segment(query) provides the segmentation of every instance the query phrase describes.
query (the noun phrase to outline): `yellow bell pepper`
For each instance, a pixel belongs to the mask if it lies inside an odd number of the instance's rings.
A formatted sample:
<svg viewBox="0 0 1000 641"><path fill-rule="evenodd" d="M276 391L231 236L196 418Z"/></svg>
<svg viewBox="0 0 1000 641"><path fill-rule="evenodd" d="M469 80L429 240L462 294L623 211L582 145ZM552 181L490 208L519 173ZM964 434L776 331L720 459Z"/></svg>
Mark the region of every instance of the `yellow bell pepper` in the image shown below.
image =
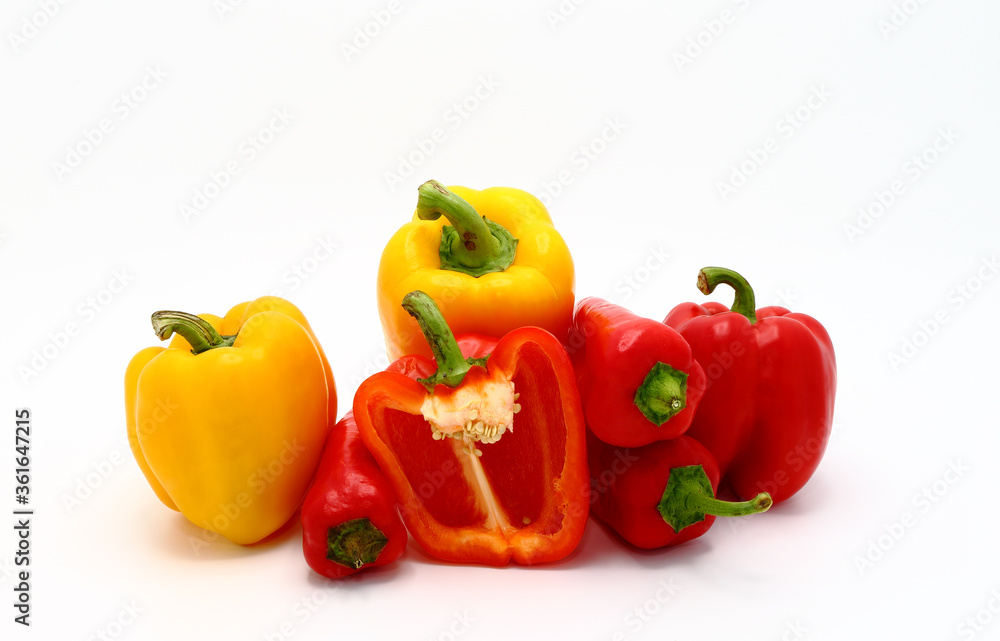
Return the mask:
<svg viewBox="0 0 1000 641"><path fill-rule="evenodd" d="M235 306L222 318L206 314L199 317L179 312L157 312L153 317L154 328L162 340L174 335L169 347L145 347L129 362L125 377L126 422L131 450L147 481L163 503L180 512L192 522L242 545L257 542L279 529L292 516L306 493L320 456L328 429L336 417L336 390L329 364L303 314L289 302L276 297L263 297Z"/></svg>
<svg viewBox="0 0 1000 641"><path fill-rule="evenodd" d="M390 361L406 354L433 356L415 320L399 305L406 294L417 289L431 295L455 334L476 333L499 337L521 326L538 326L566 342L574 305L574 270L571 254L542 203L529 193L513 188L496 187L478 191L462 187L445 187L433 180L420 186L418 202L414 218L391 237L380 259L377 284L378 308Z"/></svg>

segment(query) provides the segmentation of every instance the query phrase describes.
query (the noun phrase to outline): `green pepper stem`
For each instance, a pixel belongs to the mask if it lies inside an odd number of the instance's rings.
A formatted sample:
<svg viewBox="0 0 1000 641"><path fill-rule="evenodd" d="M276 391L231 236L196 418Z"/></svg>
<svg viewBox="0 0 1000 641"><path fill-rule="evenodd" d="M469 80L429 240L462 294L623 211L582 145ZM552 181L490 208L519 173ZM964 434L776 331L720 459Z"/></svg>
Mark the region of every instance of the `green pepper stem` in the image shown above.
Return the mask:
<svg viewBox="0 0 1000 641"><path fill-rule="evenodd" d="M451 387L455 387L460 384L472 366L484 366L486 359L464 358L451 330L436 304L428 294L418 290L407 294L402 301L402 306L417 322L433 354L437 367L436 372L430 377L419 380L431 394L438 383Z"/></svg>
<svg viewBox="0 0 1000 641"><path fill-rule="evenodd" d="M634 403L647 419L657 426L661 426L683 410L686 406L686 385L688 374L672 367L662 362L657 362L647 374L642 384L637 388L634 398Z"/></svg>
<svg viewBox="0 0 1000 641"><path fill-rule="evenodd" d="M489 273L504 271L513 261L517 241L506 229L478 214L471 204L436 181L430 180L419 186L416 213L421 220L435 220L444 215L451 225L443 227L439 252L442 269L461 272L476 277Z"/></svg>
<svg viewBox="0 0 1000 641"><path fill-rule="evenodd" d="M159 311L152 314L151 319L154 331L161 340L166 340L174 333L180 334L192 347L192 354L198 354L214 348L232 346L236 336L223 336L218 333L211 324L197 316L183 312L175 311Z"/></svg>
<svg viewBox="0 0 1000 641"><path fill-rule="evenodd" d="M709 479L702 465L687 466L671 468L667 484L657 508L662 518L675 532L679 532L684 528L704 520L706 515L732 517L749 515L766 511L773 504L769 494L764 491L749 501L737 502L729 502L716 499Z"/></svg>
<svg viewBox="0 0 1000 641"><path fill-rule="evenodd" d="M725 268L717 267L706 267L699 271L697 284L700 291L707 295L713 292L717 285L722 284L730 285L735 291L734 301L730 309L746 317L752 325L756 322L755 305L755 298L753 290L745 278L736 272Z"/></svg>
<svg viewBox="0 0 1000 641"><path fill-rule="evenodd" d="M698 493L688 495L687 501L689 506L706 514L722 517L734 517L745 516L762 512L770 508L773 503L771 496L767 492L762 492L751 500L738 502L723 501L713 497Z"/></svg>

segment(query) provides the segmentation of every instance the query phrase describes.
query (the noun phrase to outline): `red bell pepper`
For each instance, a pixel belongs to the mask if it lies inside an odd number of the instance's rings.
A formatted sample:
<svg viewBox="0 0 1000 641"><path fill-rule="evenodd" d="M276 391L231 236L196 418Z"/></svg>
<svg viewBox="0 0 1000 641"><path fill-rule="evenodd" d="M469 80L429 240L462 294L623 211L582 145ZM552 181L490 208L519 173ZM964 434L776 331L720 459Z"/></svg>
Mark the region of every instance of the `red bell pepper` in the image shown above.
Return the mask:
<svg viewBox="0 0 1000 641"><path fill-rule="evenodd" d="M398 514L393 490L361 440L352 412L348 412L328 435L316 475L302 505L303 550L306 561L315 572L329 578L345 577L364 569L392 563L400 557L406 545L407 534Z"/></svg>
<svg viewBox="0 0 1000 641"><path fill-rule="evenodd" d="M731 310L718 303L677 305L663 321L676 329L687 341L708 375L708 388L687 434L701 442L716 456L726 481L740 498L746 499L762 491L769 492L776 504L789 498L809 480L823 455L831 432L836 382L836 367L833 346L827 331L812 317L775 306L755 310L754 291L743 277L731 270L708 266L699 272L698 288L707 295L721 282L735 288L735 299Z"/></svg>
<svg viewBox="0 0 1000 641"><path fill-rule="evenodd" d="M769 495L763 492L750 501L733 503L716 499L715 494L719 481L719 470L710 452L694 439L687 436L656 442L637 448L619 448L603 442L588 431L588 455L591 480L592 513L630 543L643 549L653 549L681 543L701 536L713 525L716 516L742 516L766 511L772 503Z"/></svg>
<svg viewBox="0 0 1000 641"><path fill-rule="evenodd" d="M677 437L688 429L705 389L706 379L704 371L694 358L691 349L678 332L661 322L641 317L599 298L590 297L578 302L569 341L580 394L588 427L600 440L613 445L632 447Z"/></svg>
<svg viewBox="0 0 1000 641"><path fill-rule="evenodd" d="M436 365L424 356L405 356L363 382L355 395L354 411L362 437L388 478L400 503L401 515L412 537L432 556L448 561L499 566L509 563L530 564L559 560L571 552L580 540L587 519L589 496L583 415L568 356L556 337L541 329L530 327L513 330L498 341L481 337L456 341L431 297L415 291L404 298L403 307L417 320L435 357ZM480 356L462 355L460 343Z"/></svg>

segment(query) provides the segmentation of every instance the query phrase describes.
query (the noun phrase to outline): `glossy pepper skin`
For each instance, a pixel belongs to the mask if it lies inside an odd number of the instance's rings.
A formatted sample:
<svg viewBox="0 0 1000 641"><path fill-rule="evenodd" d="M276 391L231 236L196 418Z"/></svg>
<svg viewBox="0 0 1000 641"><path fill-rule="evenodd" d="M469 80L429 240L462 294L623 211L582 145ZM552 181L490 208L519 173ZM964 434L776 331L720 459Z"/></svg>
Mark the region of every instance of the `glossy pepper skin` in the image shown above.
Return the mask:
<svg viewBox="0 0 1000 641"><path fill-rule="evenodd" d="M365 569L391 564L401 556L406 546L407 532L398 514L394 492L361 439L353 414L350 410L330 431L315 478L302 504L303 552L308 565L317 573L328 578L346 577Z"/></svg>
<svg viewBox="0 0 1000 641"><path fill-rule="evenodd" d="M754 309L754 292L744 278L732 270L708 266L699 273L698 288L709 295L720 282L734 287L736 294L732 310L718 303L677 305L663 322L677 329L689 344L708 375L708 387L688 434L703 443L718 458L725 480L739 497L745 499L762 491L769 492L776 504L789 499L811 478L823 455L831 432L836 384L836 365L832 341L823 326L810 316L775 306Z"/></svg>
<svg viewBox="0 0 1000 641"><path fill-rule="evenodd" d="M579 542L587 519L589 495L583 415L566 349L548 332L532 327L514 330L498 340L480 336L454 339L429 296L417 291L404 299L404 305L416 315L434 348L435 362L418 355L404 357L362 383L354 399L354 414L365 443L394 487L408 531L428 554L445 561L501 566L511 563L534 564L555 561L567 556Z"/></svg>
<svg viewBox="0 0 1000 641"><path fill-rule="evenodd" d="M256 543L281 527L299 506L315 470L328 429L329 416L336 411L335 386L324 355L301 312L290 303L272 296L235 306L224 318L208 315L203 318L179 312L158 312L153 315L154 328L162 340L175 335L169 347L144 348L129 362L125 377L126 422L131 450L150 486L165 505L182 513L192 522L240 544Z"/></svg>
<svg viewBox="0 0 1000 641"><path fill-rule="evenodd" d="M639 448L621 448L602 442L588 431L588 452L592 497L592 513L631 544L644 549L653 549L680 544L703 535L714 523L716 516L742 516L766 511L771 505L771 498L764 492L751 501L734 503L714 499L719 482L719 470L710 452L694 439L687 436L655 442Z"/></svg>
<svg viewBox="0 0 1000 641"><path fill-rule="evenodd" d="M478 191L457 186L446 188L433 180L421 186L415 215L389 240L380 260L377 282L378 308L390 361L409 354L432 356L416 322L398 305L406 294L417 289L426 292L434 299L455 334L475 333L499 337L520 326L540 326L564 342L572 319L574 300L574 269L571 254L542 203L529 193L514 188L496 187Z"/></svg>
<svg viewBox="0 0 1000 641"><path fill-rule="evenodd" d="M702 368L695 359L686 341L672 328L660 322L638 316L619 306L591 296L577 303L569 341L575 372L588 426L600 440L613 445L633 447L679 436L689 428L705 389L706 379Z"/></svg>

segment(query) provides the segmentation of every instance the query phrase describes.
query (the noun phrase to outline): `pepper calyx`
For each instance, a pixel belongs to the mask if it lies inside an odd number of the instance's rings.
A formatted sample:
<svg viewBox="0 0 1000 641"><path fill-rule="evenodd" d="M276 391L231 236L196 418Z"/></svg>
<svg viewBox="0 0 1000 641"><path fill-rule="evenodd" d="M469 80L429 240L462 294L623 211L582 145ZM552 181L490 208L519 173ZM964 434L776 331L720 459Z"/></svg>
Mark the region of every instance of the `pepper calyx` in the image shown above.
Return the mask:
<svg viewBox="0 0 1000 641"><path fill-rule="evenodd" d="M657 426L661 426L686 408L688 374L662 362L656 362L648 372L642 384L637 388L634 398L634 403L647 419Z"/></svg>
<svg viewBox="0 0 1000 641"><path fill-rule="evenodd" d="M341 565L354 569L358 569L367 564L374 563L389 540L383 532L379 529L367 518L360 518L344 522L334 527L329 528L327 534L327 559Z"/></svg>
<svg viewBox="0 0 1000 641"><path fill-rule="evenodd" d="M443 215L451 224L442 227L439 253L441 269L463 273L477 278L485 274L504 271L513 263L518 241L507 229L497 223L479 215L470 203L447 189L439 182L430 179L419 187L416 213L421 220L436 220Z"/></svg>
<svg viewBox="0 0 1000 641"><path fill-rule="evenodd" d="M773 504L769 493L763 492L749 501L737 502L722 501L716 498L709 479L701 465L671 468L666 487L657 508L662 518L676 533L689 526L705 520L706 515L734 517L750 515L766 511Z"/></svg>

